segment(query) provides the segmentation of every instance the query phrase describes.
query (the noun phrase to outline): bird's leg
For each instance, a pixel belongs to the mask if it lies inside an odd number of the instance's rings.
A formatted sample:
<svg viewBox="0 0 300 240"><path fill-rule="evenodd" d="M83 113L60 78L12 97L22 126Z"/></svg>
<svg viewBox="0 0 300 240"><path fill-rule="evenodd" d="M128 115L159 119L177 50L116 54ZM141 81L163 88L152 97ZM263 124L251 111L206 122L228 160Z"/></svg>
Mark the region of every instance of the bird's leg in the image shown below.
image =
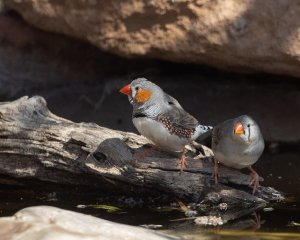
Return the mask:
<svg viewBox="0 0 300 240"><path fill-rule="evenodd" d="M259 176L255 170L250 166L248 167L247 167L250 171L251 173L250 174L252 178L251 182L250 182L249 186L252 186L253 189L252 194L254 195L255 192L259 185Z"/></svg>
<svg viewBox="0 0 300 240"><path fill-rule="evenodd" d="M186 156L185 157L186 150L184 146L183 149L180 161L179 160L178 164L180 167L180 174L182 173L184 168L186 168L188 164L187 165Z"/></svg>
<svg viewBox="0 0 300 240"><path fill-rule="evenodd" d="M153 152L156 148L155 144L154 146L153 144L151 147L143 151L142 153L134 154L133 159L134 157L135 163L136 165L138 161L143 159L145 158Z"/></svg>
<svg viewBox="0 0 300 240"><path fill-rule="evenodd" d="M261 227L261 221L260 214L255 212L254 213L255 223L254 230L259 230Z"/></svg>
<svg viewBox="0 0 300 240"><path fill-rule="evenodd" d="M214 161L214 165L212 173L212 178L214 178L215 182L215 184L218 184L219 174L219 163L215 157L213 157Z"/></svg>

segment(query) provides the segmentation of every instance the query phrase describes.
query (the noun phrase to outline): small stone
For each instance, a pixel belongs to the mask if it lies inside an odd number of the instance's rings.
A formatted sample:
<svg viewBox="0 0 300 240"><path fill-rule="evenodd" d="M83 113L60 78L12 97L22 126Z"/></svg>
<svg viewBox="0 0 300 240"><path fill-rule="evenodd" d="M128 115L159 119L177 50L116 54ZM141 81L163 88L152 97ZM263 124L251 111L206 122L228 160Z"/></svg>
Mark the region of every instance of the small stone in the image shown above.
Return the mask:
<svg viewBox="0 0 300 240"><path fill-rule="evenodd" d="M188 210L186 211L185 212L185 216L188 217L193 217L197 215L199 213L197 211L193 210Z"/></svg>
<svg viewBox="0 0 300 240"><path fill-rule="evenodd" d="M272 207L267 207L263 208L263 211L266 212L270 212L274 210L274 208Z"/></svg>
<svg viewBox="0 0 300 240"><path fill-rule="evenodd" d="M144 224L142 225L139 226L146 228L147 229L156 229L164 227L162 226L164 225L154 224Z"/></svg>
<svg viewBox="0 0 300 240"><path fill-rule="evenodd" d="M219 226L224 224L224 223L221 217L211 216L200 216L202 217L197 217L194 221L197 225L208 226L206 225L213 226Z"/></svg>
<svg viewBox="0 0 300 240"><path fill-rule="evenodd" d="M218 206L220 210L225 211L226 211L228 207L227 203L220 203Z"/></svg>
<svg viewBox="0 0 300 240"><path fill-rule="evenodd" d="M80 208L86 208L88 206L84 205L78 205L75 207Z"/></svg>

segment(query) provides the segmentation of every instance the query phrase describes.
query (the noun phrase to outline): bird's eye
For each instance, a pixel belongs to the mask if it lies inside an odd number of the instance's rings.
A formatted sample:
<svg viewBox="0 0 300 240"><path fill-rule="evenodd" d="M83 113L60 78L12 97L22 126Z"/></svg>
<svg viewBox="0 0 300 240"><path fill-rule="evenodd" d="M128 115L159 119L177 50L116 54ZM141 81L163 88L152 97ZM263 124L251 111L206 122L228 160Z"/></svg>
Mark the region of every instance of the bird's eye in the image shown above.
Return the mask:
<svg viewBox="0 0 300 240"><path fill-rule="evenodd" d="M138 91L139 89L139 87L135 87L135 90Z"/></svg>
<svg viewBox="0 0 300 240"><path fill-rule="evenodd" d="M250 128L250 124L248 124L247 127Z"/></svg>

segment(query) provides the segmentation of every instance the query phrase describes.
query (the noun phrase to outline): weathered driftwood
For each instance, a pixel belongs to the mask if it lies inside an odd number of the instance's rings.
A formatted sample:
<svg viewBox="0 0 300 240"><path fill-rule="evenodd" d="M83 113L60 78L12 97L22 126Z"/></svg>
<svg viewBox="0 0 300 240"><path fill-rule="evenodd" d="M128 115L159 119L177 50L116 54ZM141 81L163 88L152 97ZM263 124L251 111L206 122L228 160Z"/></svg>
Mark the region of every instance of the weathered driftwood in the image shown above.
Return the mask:
<svg viewBox="0 0 300 240"><path fill-rule="evenodd" d="M283 198L275 189L259 186L256 196L251 196L251 190L248 186L250 180L249 176L234 170L222 168L220 184L215 185L211 178L212 162L210 150L205 148L205 155L189 151L188 167L183 173L179 175L176 156L157 150L134 164L134 158L140 153L149 148L148 140L135 134L112 130L90 123L75 123L52 114L47 108L45 100L37 96L32 98L24 97L12 102L0 103L0 174L8 175L19 178L29 178L75 185L87 185L112 191L117 191L121 194L126 193L139 195L151 193L174 196L187 201L199 202L204 200L215 205L222 202L233 204L249 204L255 207L264 205L266 201L279 200Z"/></svg>

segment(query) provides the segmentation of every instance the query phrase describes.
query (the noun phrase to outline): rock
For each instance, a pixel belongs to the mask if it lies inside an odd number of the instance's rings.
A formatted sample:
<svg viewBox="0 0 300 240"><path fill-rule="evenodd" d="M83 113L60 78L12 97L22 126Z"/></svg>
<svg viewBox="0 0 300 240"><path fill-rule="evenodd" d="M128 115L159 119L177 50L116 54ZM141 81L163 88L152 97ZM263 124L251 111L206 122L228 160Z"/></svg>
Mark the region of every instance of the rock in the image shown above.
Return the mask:
<svg viewBox="0 0 300 240"><path fill-rule="evenodd" d="M52 239L59 240L98 240L121 240L123 239L138 240L142 239L147 240L163 240L180 239L175 237L174 237L143 228L126 225L112 222L91 216L48 206L37 206L35 207L29 207L21 210L11 217L4 217L0 218L0 233L1 239L10 240L24 239L37 240L48 240Z"/></svg>
<svg viewBox="0 0 300 240"><path fill-rule="evenodd" d="M151 57L181 62L189 62L214 66L218 68L240 71L253 71L300 76L300 31L298 21L300 14L300 7L297 1L289 0L268 0L264 1L250 0L245 1L233 0L222 1L224 0L209 1L205 0L191 1L180 0L176 1L155 0L149 1L118 1L92 0L76 1L4 0L6 7L13 9L22 15L28 22L41 29L66 35L86 41L106 51L128 57L138 56Z"/></svg>
<svg viewBox="0 0 300 240"><path fill-rule="evenodd" d="M210 226L219 226L224 224L222 219L221 217L211 216L200 216L202 217L197 217L194 221L197 225L201 225L205 226L209 225Z"/></svg>
<svg viewBox="0 0 300 240"><path fill-rule="evenodd" d="M292 81L286 77L278 77L267 75L235 75L213 70L209 73L202 68L193 68L189 65L156 61L149 59L127 59L102 52L92 45L60 35L38 30L11 12L0 14L0 101L5 101L25 95L41 95L46 98L49 107L59 115L77 122L95 122L110 128L128 131L136 131L131 120L131 105L116 91L134 78L144 76L157 83L167 92L178 99L184 108L191 113L204 124L214 125L227 119L244 114L250 114L260 124L266 142L272 141L276 151L277 141L294 142L299 141L300 135L299 114L295 114L299 110L300 94L298 80ZM203 87L209 90L203 92ZM185 91L181 91L184 86Z"/></svg>

